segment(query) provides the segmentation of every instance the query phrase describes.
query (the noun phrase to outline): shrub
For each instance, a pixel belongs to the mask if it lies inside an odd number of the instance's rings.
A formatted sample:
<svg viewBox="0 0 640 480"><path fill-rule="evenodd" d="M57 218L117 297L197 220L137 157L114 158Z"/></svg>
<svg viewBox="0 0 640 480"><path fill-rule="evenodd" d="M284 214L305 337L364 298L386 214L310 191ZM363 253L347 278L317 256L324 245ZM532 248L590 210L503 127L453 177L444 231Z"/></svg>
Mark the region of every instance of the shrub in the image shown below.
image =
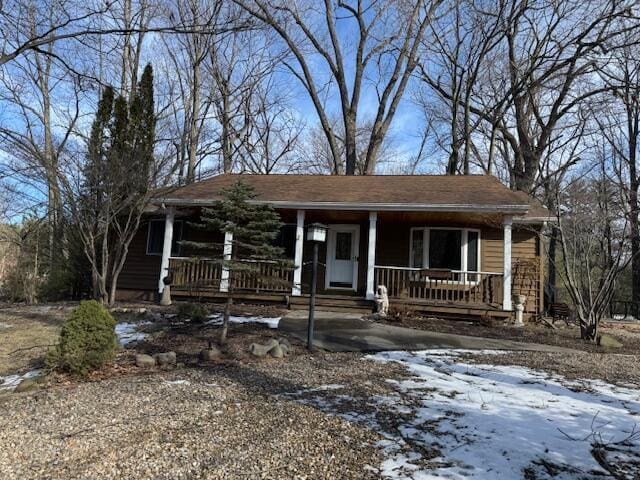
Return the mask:
<svg viewBox="0 0 640 480"><path fill-rule="evenodd" d="M117 346L117 338L115 332L116 321L106 309L95 300L81 302L79 306L72 311L62 328L58 345L47 355L47 364L50 368L54 368L82 376L100 367L113 356Z"/></svg>
<svg viewBox="0 0 640 480"><path fill-rule="evenodd" d="M209 313L206 307L202 304L187 302L177 304L177 312L178 318L182 320L189 319L193 322L203 322L206 320Z"/></svg>

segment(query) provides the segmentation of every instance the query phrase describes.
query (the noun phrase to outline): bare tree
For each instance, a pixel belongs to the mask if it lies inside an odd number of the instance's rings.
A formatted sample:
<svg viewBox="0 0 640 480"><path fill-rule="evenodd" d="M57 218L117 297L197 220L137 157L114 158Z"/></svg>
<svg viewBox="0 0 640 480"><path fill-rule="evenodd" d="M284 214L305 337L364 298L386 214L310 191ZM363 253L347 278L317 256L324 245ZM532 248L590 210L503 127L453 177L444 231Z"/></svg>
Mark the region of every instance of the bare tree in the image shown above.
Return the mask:
<svg viewBox="0 0 640 480"><path fill-rule="evenodd" d="M373 114L364 162L364 173L372 174L375 169L375 161L414 70L420 43L442 0L427 1L421 0L396 2L381 0L371 2L326 0L319 6L313 2L270 0L233 0L256 18L272 28L287 46L294 60L285 64L292 74L299 80L310 97L330 149L333 163L332 171L349 174L356 173L358 159L356 138L360 124L360 110L362 97L366 92L367 78L373 78ZM345 148L343 158L331 119L331 110L324 97L332 87L336 88Z"/></svg>
<svg viewBox="0 0 640 480"><path fill-rule="evenodd" d="M581 337L587 340L597 340L599 322L607 312L616 288L616 281L631 259L626 245L629 223L625 220L620 221L620 201L616 196L620 190L607 186L611 182L605 177L598 176L594 179L577 180L566 186L558 196L558 203L561 211L556 220L562 254L561 266L558 270L568 293L575 307L581 329Z"/></svg>
<svg viewBox="0 0 640 480"><path fill-rule="evenodd" d="M601 76L609 88L607 92L602 98L602 102L594 107L594 119L599 128L597 133L603 144L603 150L609 156L615 179L624 193L627 209L628 224L630 229L632 284L632 302L640 302L640 230L639 221L640 205L639 200L640 176L637 163L640 138L640 64L639 51L636 46L626 46L612 53L599 70Z"/></svg>
<svg viewBox="0 0 640 480"><path fill-rule="evenodd" d="M290 111L285 95L277 93L283 86L274 82L272 77L255 90L252 101L252 111L256 112L253 116L244 144L238 152L240 171L245 172L265 174L276 173L288 173L293 168L291 154L296 148L302 134L303 126L298 117Z"/></svg>
<svg viewBox="0 0 640 480"><path fill-rule="evenodd" d="M458 65L456 54L448 49L448 59L460 69L478 71L473 83L474 91L471 98L459 99L439 81L433 72L423 71L423 80L443 98L458 103L460 108L468 111L490 126L493 145L490 152L502 151L509 182L514 189L533 192L545 181L539 177L546 170L541 168L552 144L563 134L569 137L577 124L575 119L586 100L604 91L607 87L593 80L599 58L606 51L611 51L623 47L630 32L637 32L640 23L624 21L634 15L626 3L617 0L599 1L583 1L569 0L565 2L508 0L488 3L479 0L473 3L481 16L479 24L496 25L497 29L490 28L490 41L480 56L470 57L472 61L484 63L479 70L477 65ZM557 165L552 174L568 165ZM457 42L452 42L452 49L457 48Z"/></svg>

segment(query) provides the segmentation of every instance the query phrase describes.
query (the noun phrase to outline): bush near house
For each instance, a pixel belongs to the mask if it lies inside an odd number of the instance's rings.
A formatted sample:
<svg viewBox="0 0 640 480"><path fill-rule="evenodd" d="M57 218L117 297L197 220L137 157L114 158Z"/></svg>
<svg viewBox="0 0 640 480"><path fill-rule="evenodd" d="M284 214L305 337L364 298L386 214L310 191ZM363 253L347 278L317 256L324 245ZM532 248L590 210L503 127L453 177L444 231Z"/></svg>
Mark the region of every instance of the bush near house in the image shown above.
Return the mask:
<svg viewBox="0 0 640 480"><path fill-rule="evenodd" d="M188 319L195 323L200 323L204 322L209 314L209 312L205 306L197 303L188 302L185 302L177 304L177 315L180 320L186 320Z"/></svg>
<svg viewBox="0 0 640 480"><path fill-rule="evenodd" d="M115 332L116 321L106 309L95 300L81 302L79 306L73 310L63 325L58 345L50 351L47 357L47 366L63 371L82 376L100 367L107 361L112 358L117 347L117 338Z"/></svg>

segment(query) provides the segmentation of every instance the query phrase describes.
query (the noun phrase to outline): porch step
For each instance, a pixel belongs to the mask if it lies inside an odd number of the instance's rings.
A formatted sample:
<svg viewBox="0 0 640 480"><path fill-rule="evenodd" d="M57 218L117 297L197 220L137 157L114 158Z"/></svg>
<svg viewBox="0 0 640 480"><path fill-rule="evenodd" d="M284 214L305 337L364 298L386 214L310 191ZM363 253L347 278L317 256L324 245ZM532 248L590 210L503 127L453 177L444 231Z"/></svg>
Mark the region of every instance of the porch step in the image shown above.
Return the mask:
<svg viewBox="0 0 640 480"><path fill-rule="evenodd" d="M335 295L323 295L317 296L315 302L316 308L326 311L360 313L364 314L373 312L374 302L361 297L351 297ZM292 296L289 300L289 307L293 310L306 310L309 306L309 295L303 295L299 296Z"/></svg>

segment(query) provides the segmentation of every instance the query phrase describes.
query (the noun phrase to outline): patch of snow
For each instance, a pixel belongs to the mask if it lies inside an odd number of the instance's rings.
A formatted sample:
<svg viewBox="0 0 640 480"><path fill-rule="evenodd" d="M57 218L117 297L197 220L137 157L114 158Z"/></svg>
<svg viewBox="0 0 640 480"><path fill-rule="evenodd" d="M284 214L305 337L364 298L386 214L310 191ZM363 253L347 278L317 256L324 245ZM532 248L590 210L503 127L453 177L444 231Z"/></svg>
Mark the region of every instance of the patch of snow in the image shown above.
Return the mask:
<svg viewBox="0 0 640 480"><path fill-rule="evenodd" d="M40 376L42 373L42 369L37 369L28 372L22 375L18 374L6 376L0 376L0 390L12 390L16 388L23 380Z"/></svg>
<svg viewBox="0 0 640 480"><path fill-rule="evenodd" d="M278 328L281 317L273 317L273 318L257 316L248 316L230 316L229 321L231 323L239 324L254 323L267 325L269 328L276 329ZM204 324L211 325L222 325L223 317L219 312L208 316L209 320Z"/></svg>
<svg viewBox="0 0 640 480"><path fill-rule="evenodd" d="M170 385L190 385L190 382L187 380L183 379L180 379L176 380L163 380L164 383Z"/></svg>
<svg viewBox="0 0 640 480"><path fill-rule="evenodd" d="M614 444L632 436L630 449L640 449L640 436L633 437L640 414L640 390L618 387L596 380L568 381L560 377L522 367L467 364L457 361L461 352L400 352L382 352L368 358L385 362L393 361L404 365L416 377L395 383L397 390L417 401L410 418L399 430L402 440L419 445L434 445L441 451L441 457L432 460L443 464L428 472L421 472L421 479L436 476L448 478L521 478L526 470L535 473L535 478L544 478L550 475L543 465L552 464L561 469L558 478L594 478L606 473L592 455L595 442ZM382 469L388 477L403 478L403 470L413 470L416 452L400 453L391 448Z"/></svg>
<svg viewBox="0 0 640 480"><path fill-rule="evenodd" d="M416 352L395 351L366 356L370 361L395 362L405 366L412 376L402 380L388 379L394 393L363 398L367 408L361 409L363 399L356 399L327 390L314 389L287 394L299 401L375 430L385 438L379 444L385 459L379 469L381 477L396 479L505 479L529 477L539 479L600 479L609 475L594 457L593 451L604 445L597 453L621 472L636 472L640 459L640 389L615 386L599 380L570 381L562 377L522 367L465 363L461 356L465 351L428 350Z"/></svg>
<svg viewBox="0 0 640 480"><path fill-rule="evenodd" d="M151 324L153 322L145 321L147 322L129 323L118 323L115 328L115 332L117 336L119 342L122 347L125 347L129 345L143 340L147 337L147 333L139 332L138 330L140 326Z"/></svg>

